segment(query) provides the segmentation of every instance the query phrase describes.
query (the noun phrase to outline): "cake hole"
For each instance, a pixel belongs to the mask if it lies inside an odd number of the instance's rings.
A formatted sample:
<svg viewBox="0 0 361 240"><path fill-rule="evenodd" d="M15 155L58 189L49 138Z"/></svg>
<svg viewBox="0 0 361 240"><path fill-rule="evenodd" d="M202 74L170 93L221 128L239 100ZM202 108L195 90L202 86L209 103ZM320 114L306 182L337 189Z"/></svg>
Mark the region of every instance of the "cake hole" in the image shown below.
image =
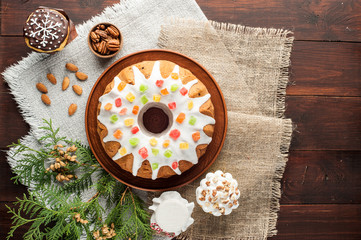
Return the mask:
<svg viewBox="0 0 361 240"><path fill-rule="evenodd" d="M157 102L152 102L145 105L140 111L138 117L138 124L140 128L146 135L153 136L160 136L167 132L171 128L173 120L173 115L169 108L165 104Z"/></svg>

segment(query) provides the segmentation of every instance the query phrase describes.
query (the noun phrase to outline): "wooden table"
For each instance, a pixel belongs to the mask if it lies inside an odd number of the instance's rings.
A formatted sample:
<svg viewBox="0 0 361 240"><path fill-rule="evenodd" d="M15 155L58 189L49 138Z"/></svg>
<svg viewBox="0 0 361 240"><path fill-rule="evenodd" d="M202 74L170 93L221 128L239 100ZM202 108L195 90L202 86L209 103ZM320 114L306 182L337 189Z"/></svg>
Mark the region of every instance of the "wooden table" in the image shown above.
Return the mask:
<svg viewBox="0 0 361 240"><path fill-rule="evenodd" d="M292 118L297 125L292 142L290 156L282 182L281 208L277 227L280 233L271 239L361 239L361 42L361 1L311 0L279 0L275 1L261 0L256 1L242 0L196 0L209 19L253 26L283 28L293 30L296 38L291 58L292 63L290 80L292 84L287 88L287 107L286 116ZM8 66L18 61L30 51L25 45L22 36L22 25L29 13L40 5L64 8L76 25L101 11L104 7L120 1L118 0L1 0L1 14L0 47L1 58L0 67L1 72ZM8 144L27 134L29 127L24 121L8 88L7 84L1 81L0 90L0 148L5 151ZM3 204L9 204L26 191L26 187L14 185L10 180L12 173L6 160L4 152L0 152L0 217L0 239L4 239L9 229L11 221ZM22 239L23 228L16 235L16 239Z"/></svg>

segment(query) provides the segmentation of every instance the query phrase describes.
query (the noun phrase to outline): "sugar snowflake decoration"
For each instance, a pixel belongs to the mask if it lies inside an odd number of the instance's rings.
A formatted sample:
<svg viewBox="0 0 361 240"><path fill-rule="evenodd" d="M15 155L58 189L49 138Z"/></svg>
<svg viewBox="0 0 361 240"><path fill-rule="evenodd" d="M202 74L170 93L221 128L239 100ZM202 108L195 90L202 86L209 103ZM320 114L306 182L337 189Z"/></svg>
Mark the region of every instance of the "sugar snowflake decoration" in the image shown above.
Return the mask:
<svg viewBox="0 0 361 240"><path fill-rule="evenodd" d="M34 38L36 36L40 36L41 40L40 45L44 46L45 48L48 43L48 39L54 40L60 38L57 34L57 30L61 27L62 23L57 22L50 20L50 15L48 11L44 16L45 19L41 19L41 21L37 22L38 18L34 18L30 19L30 25L36 25L35 30L31 30L29 36Z"/></svg>

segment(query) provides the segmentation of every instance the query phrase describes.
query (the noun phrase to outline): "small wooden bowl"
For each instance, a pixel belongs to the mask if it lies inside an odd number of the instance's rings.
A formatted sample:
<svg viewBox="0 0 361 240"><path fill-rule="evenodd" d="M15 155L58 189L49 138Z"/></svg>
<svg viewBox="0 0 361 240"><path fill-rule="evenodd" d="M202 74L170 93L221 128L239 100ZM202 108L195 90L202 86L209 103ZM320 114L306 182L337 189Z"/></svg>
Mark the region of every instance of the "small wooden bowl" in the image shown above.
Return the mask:
<svg viewBox="0 0 361 240"><path fill-rule="evenodd" d="M88 37L88 46L92 53L101 58L109 58L113 57L117 54L118 54L121 49L122 49L123 43L123 39L122 34L118 28L113 24L106 22L102 22L104 23L99 23L94 26L89 32ZM90 35L91 32L97 29L95 28L100 25L105 25L106 27L110 26L114 26L118 31L119 33L119 37L118 37L120 45L119 50L110 54L103 55L93 49L92 45L92 41Z"/></svg>
<svg viewBox="0 0 361 240"><path fill-rule="evenodd" d="M227 129L227 114L225 102L223 95L217 83L208 71L198 63L189 57L173 51L156 49L154 50L147 50L134 53L121 58L110 66L102 73L93 87L88 99L85 114L85 125L87 137L90 147L96 158L103 168L119 181L125 184L138 189L149 191L164 191L177 188L187 184L193 181L203 174L212 164L216 159L220 152L223 146ZM97 131L97 109L99 101L99 97L102 96L106 87L122 69L142 61L155 61L158 60L166 60L174 62L180 66L189 70L206 86L211 96L215 111L215 128L211 143L209 145L205 154L199 159L198 163L194 165L188 170L179 175L175 175L168 178L146 179L134 176L130 173L124 170L106 154Z"/></svg>

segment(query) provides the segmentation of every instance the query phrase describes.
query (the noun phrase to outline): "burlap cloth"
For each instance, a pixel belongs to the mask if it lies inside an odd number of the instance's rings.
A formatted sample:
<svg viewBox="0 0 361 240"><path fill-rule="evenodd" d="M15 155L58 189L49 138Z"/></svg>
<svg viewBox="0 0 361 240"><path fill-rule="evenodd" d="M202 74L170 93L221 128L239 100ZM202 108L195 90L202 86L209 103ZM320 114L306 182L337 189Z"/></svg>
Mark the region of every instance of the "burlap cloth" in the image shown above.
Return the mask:
<svg viewBox="0 0 361 240"><path fill-rule="evenodd" d="M229 172L237 179L241 195L239 202L240 206L229 215L218 217L206 213L199 207L195 207L192 216L195 220L194 224L184 233L177 238L182 239L265 239L276 234L277 213L279 209L280 183L286 162L292 131L292 123L290 119L284 119L283 115L285 107L285 90L288 80L288 72L289 60L293 39L291 32L282 30L253 28L212 22L206 23L177 19L168 24L162 26L159 42L160 47L177 51L196 59L210 71L220 86L226 100L229 121L227 137L222 151L209 171L214 171L218 169ZM203 176L194 182L177 190L184 197L190 201L196 202L195 191Z"/></svg>

